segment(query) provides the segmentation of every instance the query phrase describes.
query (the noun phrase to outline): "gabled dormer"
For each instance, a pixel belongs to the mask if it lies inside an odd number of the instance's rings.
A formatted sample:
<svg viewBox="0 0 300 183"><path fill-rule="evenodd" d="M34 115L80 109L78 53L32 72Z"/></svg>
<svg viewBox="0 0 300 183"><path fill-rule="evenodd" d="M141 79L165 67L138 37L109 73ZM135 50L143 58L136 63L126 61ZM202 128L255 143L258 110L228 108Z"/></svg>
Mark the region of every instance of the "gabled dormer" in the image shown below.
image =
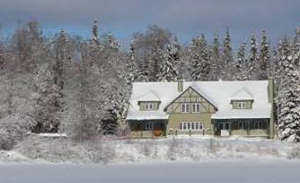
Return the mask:
<svg viewBox="0 0 300 183"><path fill-rule="evenodd" d="M138 102L139 110L142 111L155 111L159 110L160 105L161 101L157 94L153 91L150 90L149 92L139 98Z"/></svg>
<svg viewBox="0 0 300 183"><path fill-rule="evenodd" d="M231 106L232 104L232 109L252 109L253 104L254 102L254 98L252 93L246 88L242 88L233 94L230 100Z"/></svg>

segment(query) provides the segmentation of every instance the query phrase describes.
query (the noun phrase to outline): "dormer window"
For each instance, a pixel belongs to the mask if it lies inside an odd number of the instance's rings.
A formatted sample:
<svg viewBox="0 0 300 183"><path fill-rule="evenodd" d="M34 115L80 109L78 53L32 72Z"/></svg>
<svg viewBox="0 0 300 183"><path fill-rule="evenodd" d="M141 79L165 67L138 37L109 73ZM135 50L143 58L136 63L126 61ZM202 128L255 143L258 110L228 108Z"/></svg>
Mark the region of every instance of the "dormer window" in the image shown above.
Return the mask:
<svg viewBox="0 0 300 183"><path fill-rule="evenodd" d="M235 109L252 109L253 100L231 100L232 108Z"/></svg>
<svg viewBox="0 0 300 183"><path fill-rule="evenodd" d="M139 101L138 104L140 106L140 110L143 111L154 111L159 109L159 106L160 102L158 101Z"/></svg>
<svg viewBox="0 0 300 183"><path fill-rule="evenodd" d="M145 105L145 109L148 110L152 110L153 108L153 104L151 103L146 103Z"/></svg>

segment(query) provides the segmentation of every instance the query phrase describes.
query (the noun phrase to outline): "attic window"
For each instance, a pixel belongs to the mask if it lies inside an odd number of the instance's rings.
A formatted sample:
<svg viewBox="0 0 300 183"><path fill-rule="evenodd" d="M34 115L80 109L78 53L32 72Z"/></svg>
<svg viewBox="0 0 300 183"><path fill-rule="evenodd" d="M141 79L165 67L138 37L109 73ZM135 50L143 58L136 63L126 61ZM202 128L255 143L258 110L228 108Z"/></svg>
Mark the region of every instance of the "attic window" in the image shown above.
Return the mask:
<svg viewBox="0 0 300 183"><path fill-rule="evenodd" d="M140 110L143 111L153 111L158 110L160 102L152 101L139 101L138 104L140 106Z"/></svg>
<svg viewBox="0 0 300 183"><path fill-rule="evenodd" d="M252 109L253 100L233 100L231 102L233 110L234 109Z"/></svg>

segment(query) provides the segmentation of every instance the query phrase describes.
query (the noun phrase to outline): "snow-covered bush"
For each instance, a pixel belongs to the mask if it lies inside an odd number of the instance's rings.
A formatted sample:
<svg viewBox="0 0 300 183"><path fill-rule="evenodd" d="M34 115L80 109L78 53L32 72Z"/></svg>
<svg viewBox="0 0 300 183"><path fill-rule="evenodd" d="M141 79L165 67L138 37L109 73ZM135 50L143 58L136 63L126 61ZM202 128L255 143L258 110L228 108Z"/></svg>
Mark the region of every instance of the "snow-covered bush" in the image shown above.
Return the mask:
<svg viewBox="0 0 300 183"><path fill-rule="evenodd" d="M288 153L288 154L287 158L290 159L300 159L300 146L296 146L292 148Z"/></svg>
<svg viewBox="0 0 300 183"><path fill-rule="evenodd" d="M107 163L115 158L115 153L116 155L115 149L113 145L109 143L103 143L102 138L102 137L98 136L100 137L94 138L94 139L90 141L86 141L82 143L83 146L86 150L88 154L89 160L95 163L104 162L102 163Z"/></svg>
<svg viewBox="0 0 300 183"><path fill-rule="evenodd" d="M40 159L52 162L57 162L90 163L107 163L112 160L114 160L115 154L115 149L113 144L107 143L103 143L100 138L96 138L92 140L80 142L74 141L70 138L47 138L35 135L32 135L27 138L21 143L16 146L16 151L32 159Z"/></svg>
<svg viewBox="0 0 300 183"><path fill-rule="evenodd" d="M84 148L76 143L73 143L70 139L62 138L43 138L36 135L31 135L23 141L17 145L15 149L22 154L30 158L31 159L41 159L46 160L52 162L69 162L67 161L76 162L88 162L88 157Z"/></svg>
<svg viewBox="0 0 300 183"><path fill-rule="evenodd" d="M24 138L30 131L36 123L35 122L32 118L26 115L20 114L15 114L6 117L0 120L0 149L8 150L12 148L16 143Z"/></svg>

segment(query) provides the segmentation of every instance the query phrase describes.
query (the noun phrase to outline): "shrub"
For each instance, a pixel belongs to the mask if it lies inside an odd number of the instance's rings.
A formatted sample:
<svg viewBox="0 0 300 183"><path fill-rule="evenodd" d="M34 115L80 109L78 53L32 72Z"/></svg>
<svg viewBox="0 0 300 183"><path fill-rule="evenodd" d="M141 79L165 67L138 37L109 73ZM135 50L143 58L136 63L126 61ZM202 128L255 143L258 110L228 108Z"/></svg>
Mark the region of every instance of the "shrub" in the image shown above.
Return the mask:
<svg viewBox="0 0 300 183"><path fill-rule="evenodd" d="M26 115L19 114L15 114L6 117L0 120L0 149L7 150L9 150L13 148L13 147L16 143L24 138L36 124L32 118Z"/></svg>

